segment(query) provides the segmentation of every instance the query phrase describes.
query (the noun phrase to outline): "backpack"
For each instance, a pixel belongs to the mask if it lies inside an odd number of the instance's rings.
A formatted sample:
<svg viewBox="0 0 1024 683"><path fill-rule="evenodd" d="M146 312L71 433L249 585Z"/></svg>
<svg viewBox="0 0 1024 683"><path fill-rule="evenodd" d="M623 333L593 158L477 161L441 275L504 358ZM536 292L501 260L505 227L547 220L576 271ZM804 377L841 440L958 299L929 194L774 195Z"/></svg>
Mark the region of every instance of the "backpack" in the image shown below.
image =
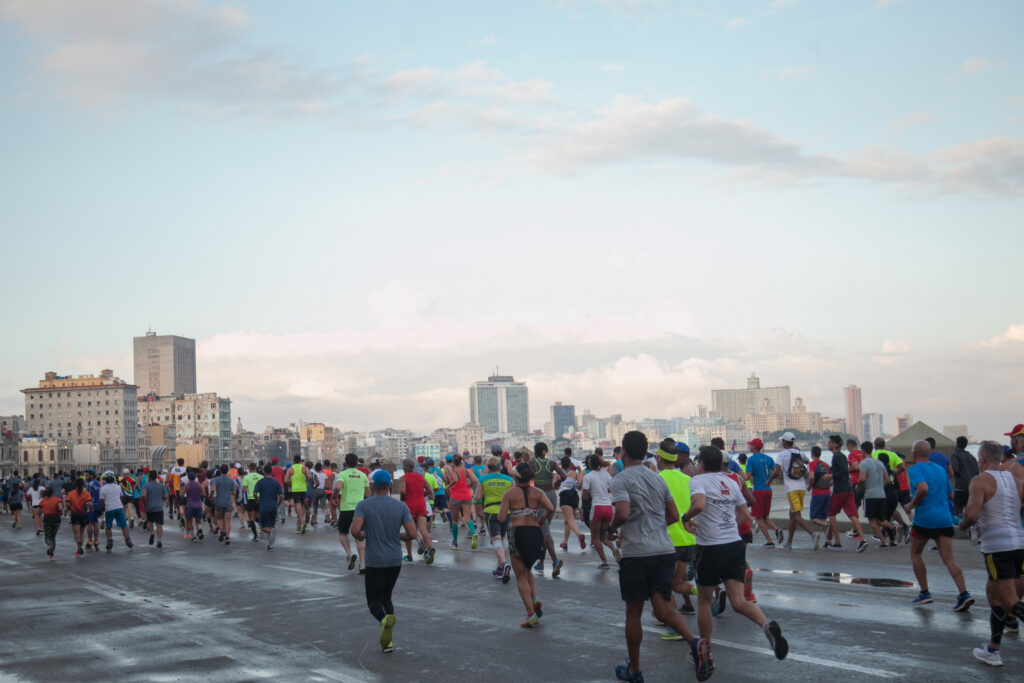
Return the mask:
<svg viewBox="0 0 1024 683"><path fill-rule="evenodd" d="M801 479L805 477L807 471L807 467L800 452L795 450L789 450L791 458L786 473L788 478L795 480Z"/></svg>

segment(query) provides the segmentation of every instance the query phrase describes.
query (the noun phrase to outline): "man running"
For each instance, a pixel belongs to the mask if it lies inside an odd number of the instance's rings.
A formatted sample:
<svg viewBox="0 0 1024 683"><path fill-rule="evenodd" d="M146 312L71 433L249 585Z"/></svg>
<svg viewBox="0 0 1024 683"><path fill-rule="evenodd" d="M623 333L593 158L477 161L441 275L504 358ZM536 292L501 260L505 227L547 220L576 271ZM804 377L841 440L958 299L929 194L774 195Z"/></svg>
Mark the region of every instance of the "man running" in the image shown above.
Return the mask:
<svg viewBox="0 0 1024 683"><path fill-rule="evenodd" d="M789 518L788 537L784 546L787 550L792 548L793 537L798 526L805 531L815 540L815 534L808 524L803 519L801 513L804 508L804 498L807 488L807 465L799 449L795 448L795 437L792 432L785 432L780 439L783 449L775 457L776 467L772 477L778 477L783 480L789 506Z"/></svg>
<svg viewBox="0 0 1024 683"><path fill-rule="evenodd" d="M557 493L554 486L554 476L556 472L560 477L565 478L566 474L560 465L548 458L548 445L543 442L538 442L534 448L535 459L532 465L535 471L534 484L547 498L551 504L553 509L558 509ZM546 522L542 526L542 532L544 536L544 549L553 562L552 573L553 578L559 576L563 561L557 558L555 546L550 529L550 523L552 515L545 515ZM544 554L534 568L540 572L544 572Z"/></svg>
<svg viewBox="0 0 1024 683"><path fill-rule="evenodd" d="M969 497L970 482L979 475L979 464L975 457L966 451L968 441L965 436L958 436L956 440L956 449L950 456L950 464L954 477L954 508L957 515L962 516Z"/></svg>
<svg viewBox="0 0 1024 683"><path fill-rule="evenodd" d="M622 448L623 471L612 479L611 497L615 511L608 535L615 538L621 528L620 596L626 604L625 638L627 649L627 663L616 667L615 673L618 680L640 683L644 680L640 664L640 648L643 636L641 620L645 602L650 600L655 617L688 642L698 681L708 680L714 669L708 641L695 637L680 613L675 610L672 597L677 558L674 544L666 529L680 520L672 494L662 477L642 465L647 454L648 442L643 432L631 431L623 435Z"/></svg>
<svg viewBox="0 0 1024 683"><path fill-rule="evenodd" d="M156 548L162 548L162 534L164 522L164 504L168 499L167 488L160 482L158 472L154 469L148 473L148 481L141 487L140 500L141 507L145 514L146 522L150 534L148 543L152 546L156 538Z"/></svg>
<svg viewBox="0 0 1024 683"><path fill-rule="evenodd" d="M232 526L233 503L235 496L235 482L228 474L226 467L222 466L218 474L209 484L214 504L214 516L218 529L218 540L230 546L230 533Z"/></svg>
<svg viewBox="0 0 1024 683"><path fill-rule="evenodd" d="M175 465L169 470L166 484L168 491L169 509L170 519L174 519L176 511L179 519L183 521L184 500L179 497L179 492L187 474L187 469L184 465L185 462L183 458L178 458Z"/></svg>
<svg viewBox="0 0 1024 683"><path fill-rule="evenodd" d="M185 538L190 539L192 543L196 543L204 538L204 533L202 527L203 505L205 482L201 484L198 480L198 474L193 470L188 470L182 482L179 492L179 499L183 504L184 517L186 533Z"/></svg>
<svg viewBox="0 0 1024 683"><path fill-rule="evenodd" d="M255 482L253 486L252 496L258 504L259 521L261 532L267 536L267 551L272 550L275 537L275 529L278 510L284 498L283 488L273 475L273 466L269 464L264 467L264 476Z"/></svg>
<svg viewBox="0 0 1024 683"><path fill-rule="evenodd" d="M339 515L337 528L339 535L339 540L346 553L348 560L348 568L351 572L358 560L360 564L359 574L365 573L365 544L357 538L356 543L358 555L352 553L349 541L349 535L355 515L355 511L359 503L371 495L368 478L358 467L358 458L354 453L350 453L345 456L345 469L338 473L335 482L335 489L339 497Z"/></svg>
<svg viewBox="0 0 1024 683"><path fill-rule="evenodd" d="M365 592L369 611L381 624L380 646L383 653L393 652L393 632L396 622L392 593L402 567L402 552L400 534L403 529L408 537L416 537L416 529L407 506L390 496L391 477L386 470L378 469L372 473L371 478L373 495L359 502L356 506L350 530L356 541L365 544Z"/></svg>
<svg viewBox="0 0 1024 683"><path fill-rule="evenodd" d="M477 497L483 501L484 522L488 530L488 536L497 560L497 567L492 573L495 577L499 577L504 584L510 581L511 565L507 560L504 544L508 526L498 520L502 499L505 493L513 487L515 483L512 477L502 473L502 463L501 458L492 456L487 463L487 472L478 479L478 490Z"/></svg>
<svg viewBox="0 0 1024 683"><path fill-rule="evenodd" d="M862 552L866 549L867 545L858 517L857 507L855 503L849 463L847 457L842 451L842 438L838 435L830 435L828 442L828 447L832 454L832 460L831 469L833 488L828 510L829 520L832 535L835 540L831 547L836 548L842 547L838 530L837 516L840 511L846 514L852 525L858 542L857 551Z"/></svg>
<svg viewBox="0 0 1024 683"><path fill-rule="evenodd" d="M761 547L770 548L776 548L776 540L780 546L783 542L783 533L770 518L772 495L771 481L775 478L775 463L773 459L762 452L764 445L760 438L756 438L746 444L751 448L751 454L748 458L746 468L753 484L753 493L755 501L752 513L759 529L766 539L766 543Z"/></svg>
<svg viewBox="0 0 1024 683"><path fill-rule="evenodd" d="M691 615L696 613L691 601L691 586L686 578L689 565L693 562L696 541L694 535L690 533L677 521L666 528L675 550L676 560L672 587L674 592L681 595L684 603L678 612ZM668 487L678 514L684 514L690 507L690 477L676 469L678 455L674 442L667 440L656 451L659 473ZM682 635L669 626L666 633L662 635L662 640L682 640ZM673 597L671 603L675 608L675 602Z"/></svg>
<svg viewBox="0 0 1024 683"><path fill-rule="evenodd" d="M293 463L285 473L285 480L290 493L292 502L296 515L296 533L304 534L307 528L305 503L308 486L309 470L303 463L300 455L294 455Z"/></svg>
<svg viewBox="0 0 1024 683"><path fill-rule="evenodd" d="M252 534L252 542L259 542L259 535L256 524L257 516L260 512L260 503L255 497L255 487L264 475L259 472L256 462L250 462L248 466L248 471L241 480L241 485L245 492L245 513L247 517L247 525ZM272 497L275 502L277 502L277 497Z"/></svg>
<svg viewBox="0 0 1024 683"><path fill-rule="evenodd" d="M418 554L424 555L425 564L433 564L435 552L429 532L427 520L427 500L433 497L433 491L423 475L415 472L415 462L410 459L406 459L402 462L404 475L399 484L400 499L405 503L418 530L420 538ZM406 538L407 553L404 559L412 562L411 543L416 540L415 536Z"/></svg>
<svg viewBox="0 0 1024 683"><path fill-rule="evenodd" d="M129 527L125 515L124 504L122 500L122 487L116 482L114 473L108 470L104 475L104 483L100 490L100 508L104 515L104 523L106 538L106 549L108 553L113 549L112 530L115 522L120 529L124 538L126 545L130 550L133 546L130 536Z"/></svg>
<svg viewBox="0 0 1024 683"><path fill-rule="evenodd" d="M953 491L947 472L940 466L930 461L931 447L927 441L919 440L914 443L912 450L914 463L907 472L914 495L907 510L915 510L910 545L912 565L921 590L917 598L912 601L912 606L919 606L933 602L928 586L927 570L921 554L928 540L935 539L939 554L956 585L959 594L953 610L958 612L965 611L973 604L974 600L966 589L962 571L953 558L952 549L953 530L952 517L949 506Z"/></svg>
<svg viewBox="0 0 1024 683"><path fill-rule="evenodd" d="M91 494L86 490L84 478L76 478L72 490L68 492L66 499L74 537L77 547L76 558L81 558L83 554L83 545L85 530L89 523L89 514L92 510L93 503Z"/></svg>
<svg viewBox="0 0 1024 683"><path fill-rule="evenodd" d="M807 490L811 492L810 523L826 530L825 547L831 547L832 531L829 522L829 508L831 500L831 489L832 477L829 466L821 459L822 452L820 447L816 445L811 448L811 460L808 466L808 481ZM813 548L818 551L822 538L822 531L815 531ZM838 543L838 538L833 539Z"/></svg>
<svg viewBox="0 0 1024 683"><path fill-rule="evenodd" d="M8 492L8 503L11 514L11 524L12 528L21 529L21 516L23 507L24 495L24 485L22 480L18 475L18 471L14 470L11 477L7 478Z"/></svg>
<svg viewBox="0 0 1024 683"><path fill-rule="evenodd" d="M91 547L94 552L98 552L99 548L99 533L100 495L102 484L97 477L94 470L90 469L86 471L86 490L90 495L92 499L92 504L91 508L88 512L88 523L86 531L87 532L85 548L87 552Z"/></svg>

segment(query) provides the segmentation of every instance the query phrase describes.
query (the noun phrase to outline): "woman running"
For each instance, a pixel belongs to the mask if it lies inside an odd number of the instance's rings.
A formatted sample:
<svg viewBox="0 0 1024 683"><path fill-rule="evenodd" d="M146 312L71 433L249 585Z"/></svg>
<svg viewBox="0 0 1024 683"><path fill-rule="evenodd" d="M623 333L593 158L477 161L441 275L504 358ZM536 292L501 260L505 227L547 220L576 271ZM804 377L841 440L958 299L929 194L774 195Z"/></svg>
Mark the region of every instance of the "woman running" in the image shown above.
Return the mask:
<svg viewBox="0 0 1024 683"><path fill-rule="evenodd" d="M473 519L473 492L479 484L476 476L465 467L461 454L455 454L450 465L446 465L444 475L448 484L449 494L449 506L451 514L450 526L452 537L451 546L457 549L460 520L465 519L471 539L471 549L477 549L479 540Z"/></svg>
<svg viewBox="0 0 1024 683"><path fill-rule="evenodd" d="M558 486L558 499L563 517L564 538L560 546L562 550L567 550L570 532L575 533L578 537L581 550L586 550L585 536L580 532L576 522L576 514L580 501L578 489L582 486L583 478L582 471L574 466L569 455L562 456L560 464L566 474L565 478L559 483L557 479L561 476L556 474L555 482Z"/></svg>
<svg viewBox="0 0 1024 683"><path fill-rule="evenodd" d="M610 493L611 479L607 465L597 454L591 454L587 459L587 466L591 470L584 478L582 489L584 498L592 499L592 510L590 527L591 531L591 544L597 552L601 561L599 568L604 569L609 568L603 545L610 547L618 560L618 549L607 537L607 530L613 518L614 514Z"/></svg>
<svg viewBox="0 0 1024 683"><path fill-rule="evenodd" d="M89 522L89 516L93 503L91 494L85 488L85 480L79 477L74 480L74 488L67 494L67 503L75 541L77 545L76 558L81 558L83 554L83 545L85 530Z"/></svg>
<svg viewBox="0 0 1024 683"><path fill-rule="evenodd" d="M56 536L60 525L63 512L63 500L55 495L52 487L47 486L42 493L42 497L38 506L41 513L47 554L50 560L54 559Z"/></svg>
<svg viewBox="0 0 1024 683"><path fill-rule="evenodd" d="M536 586L532 568L545 552L542 525L553 515L554 507L543 492L532 486L534 471L530 464L519 464L515 471L518 484L503 494L498 515L498 523L503 524L509 519L509 544L512 567L515 573L519 592L527 613L526 619L520 625L525 628L531 628L539 623L542 613L542 603L536 596ZM542 506L547 513L538 519L537 512Z"/></svg>
<svg viewBox="0 0 1024 683"><path fill-rule="evenodd" d="M39 507L44 494L45 487L43 485L39 476L33 478L33 483L28 491L37 537L43 533L42 514Z"/></svg>

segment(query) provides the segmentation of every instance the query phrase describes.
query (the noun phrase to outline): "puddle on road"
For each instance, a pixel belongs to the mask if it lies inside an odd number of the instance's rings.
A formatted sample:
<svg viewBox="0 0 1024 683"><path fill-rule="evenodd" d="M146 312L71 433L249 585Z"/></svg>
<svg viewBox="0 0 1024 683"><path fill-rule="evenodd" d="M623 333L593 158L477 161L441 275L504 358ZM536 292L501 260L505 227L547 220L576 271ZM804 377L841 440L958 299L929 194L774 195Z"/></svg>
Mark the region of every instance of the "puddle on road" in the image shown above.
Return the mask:
<svg viewBox="0 0 1024 683"><path fill-rule="evenodd" d="M864 578L854 577L848 574L836 572L819 572L817 575L817 580L825 582L829 582L845 584L868 585L873 587L892 588L910 588L914 587L915 583L900 580L884 578Z"/></svg>
<svg viewBox="0 0 1024 683"><path fill-rule="evenodd" d="M759 568L754 570L756 572L770 573L788 575L801 574L805 572L797 570L785 570L773 569Z"/></svg>

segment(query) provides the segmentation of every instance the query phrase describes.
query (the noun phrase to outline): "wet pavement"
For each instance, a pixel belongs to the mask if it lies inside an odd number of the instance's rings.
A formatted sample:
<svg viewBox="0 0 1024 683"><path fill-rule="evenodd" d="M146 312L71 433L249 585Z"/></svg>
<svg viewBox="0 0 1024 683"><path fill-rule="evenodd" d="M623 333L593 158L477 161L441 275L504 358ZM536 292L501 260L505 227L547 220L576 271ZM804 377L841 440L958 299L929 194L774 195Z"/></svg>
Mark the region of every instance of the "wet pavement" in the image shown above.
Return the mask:
<svg viewBox="0 0 1024 683"><path fill-rule="evenodd" d="M449 550L444 530L434 567L418 562L404 567L396 589L395 653L382 655L378 645L379 627L365 608L361 576L348 570L334 530L322 527L301 537L286 529L270 553L237 530L229 548L210 538L193 545L169 531L162 550L146 545L147 535L135 528L131 552L117 539L113 554L100 551L75 560L70 528L62 524L55 561L50 562L30 525L17 531L0 519L0 666L0 681L71 679L78 681L251 681L280 679L319 681L614 681L613 668L624 660L623 615L615 570L599 570L594 552L570 549L560 578L538 574L538 592L545 605L542 625L529 631L518 626L523 610L513 583L503 585L489 575L495 561L483 538L479 550ZM951 612L957 592L936 553L925 552L935 604L913 609L909 603L917 591L906 547L856 553L850 541L842 551L812 551L804 533L793 551L750 547L747 560L755 570L754 590L762 611L780 623L792 649L784 662L775 661L759 628L731 611L714 621L713 650L717 668L713 681L753 681L771 677L790 681L903 679L973 681L1020 680L1024 646L1017 636L1004 636L1003 669L989 668L973 660L970 650L988 638L988 610L984 598L985 571L977 548L955 540L955 553L977 602L967 614ZM647 681L694 680L684 643L660 641L660 629L647 612L641 664Z"/></svg>

